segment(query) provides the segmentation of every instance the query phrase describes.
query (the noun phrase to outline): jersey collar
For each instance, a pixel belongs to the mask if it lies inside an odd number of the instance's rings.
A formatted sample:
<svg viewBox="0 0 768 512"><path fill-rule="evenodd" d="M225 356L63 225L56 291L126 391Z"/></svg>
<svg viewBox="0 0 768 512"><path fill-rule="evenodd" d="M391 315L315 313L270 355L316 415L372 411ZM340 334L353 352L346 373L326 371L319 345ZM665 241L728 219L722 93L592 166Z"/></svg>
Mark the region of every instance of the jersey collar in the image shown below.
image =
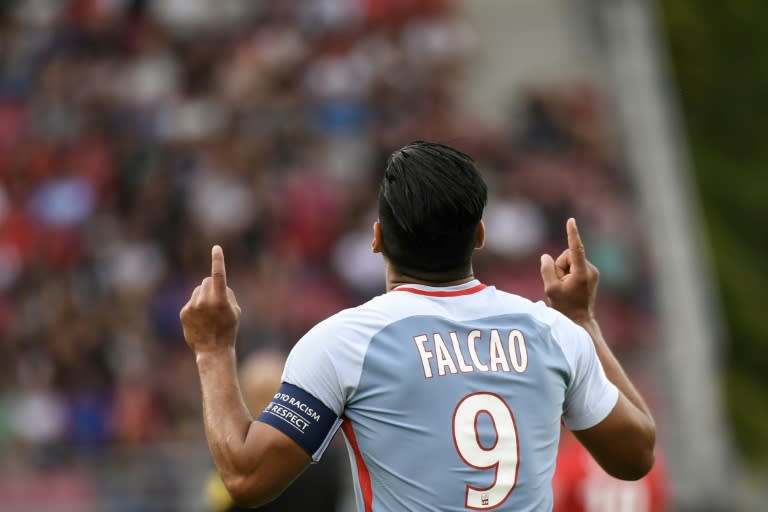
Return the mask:
<svg viewBox="0 0 768 512"><path fill-rule="evenodd" d="M420 295L436 297L451 297L469 295L479 292L488 287L475 278L469 282L458 285L442 287L437 287L418 284L407 284L398 286L391 291L395 292L406 292Z"/></svg>

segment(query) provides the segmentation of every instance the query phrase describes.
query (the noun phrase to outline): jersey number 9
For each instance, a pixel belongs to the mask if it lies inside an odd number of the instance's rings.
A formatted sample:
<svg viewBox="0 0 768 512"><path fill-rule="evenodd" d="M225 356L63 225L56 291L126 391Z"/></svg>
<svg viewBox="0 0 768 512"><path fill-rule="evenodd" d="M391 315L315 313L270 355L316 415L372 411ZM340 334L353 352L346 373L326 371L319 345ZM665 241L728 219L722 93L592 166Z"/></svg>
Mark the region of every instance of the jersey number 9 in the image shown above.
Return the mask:
<svg viewBox="0 0 768 512"><path fill-rule="evenodd" d="M476 488L469 484L466 485L465 508L477 510L491 510L501 505L509 496L516 485L519 465L519 453L516 424L511 410L505 401L496 394L483 392L469 394L461 400L454 411L452 429L456 450L465 464L477 470L494 470L494 481L488 488ZM478 420L482 414L488 415L497 437L491 446L486 447L481 444L478 428Z"/></svg>

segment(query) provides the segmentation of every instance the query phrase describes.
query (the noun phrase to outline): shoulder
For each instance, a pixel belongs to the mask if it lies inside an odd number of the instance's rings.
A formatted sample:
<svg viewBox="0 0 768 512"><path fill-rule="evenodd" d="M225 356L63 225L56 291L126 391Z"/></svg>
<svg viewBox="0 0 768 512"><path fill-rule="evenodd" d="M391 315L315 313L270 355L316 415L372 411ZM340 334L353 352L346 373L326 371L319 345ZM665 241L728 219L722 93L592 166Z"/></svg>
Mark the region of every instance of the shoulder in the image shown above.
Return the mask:
<svg viewBox="0 0 768 512"><path fill-rule="evenodd" d="M359 306L343 310L318 323L305 334L294 346L288 358L287 368L299 364L316 366L325 359L327 365L334 367L338 370L351 371L355 374L355 369L361 365L369 343L379 331L408 314L408 308L401 307L401 301L393 300L392 293L378 296Z"/></svg>
<svg viewBox="0 0 768 512"><path fill-rule="evenodd" d="M300 339L298 343L307 343L309 339L311 343L324 345L329 343L336 344L340 341L353 342L363 342L369 339L389 324L409 315L408 307L403 307L402 301L398 301L392 294L384 294L373 298L367 302L355 307L342 310L320 322L312 328Z"/></svg>
<svg viewBox="0 0 768 512"><path fill-rule="evenodd" d="M377 297L358 307L343 310L317 324L295 344L288 357L283 374L282 380L299 387L315 396L340 415L348 398L355 392L362 370L364 359L370 343L377 333L404 314L402 308L396 307L398 302L385 295Z"/></svg>
<svg viewBox="0 0 768 512"><path fill-rule="evenodd" d="M544 338L548 339L558 346L571 366L573 366L573 360L582 353L592 348L592 342L588 333L582 328L565 315L540 300L535 302L520 296L507 292L497 291L498 299L517 312L529 316L538 327L540 332Z"/></svg>
<svg viewBox="0 0 768 512"><path fill-rule="evenodd" d="M543 300L534 301L518 295L500 290L496 290L496 295L499 301L504 304L505 308L530 317L545 329L551 331L555 334L561 331L566 331L580 328L566 316L555 309L550 307Z"/></svg>

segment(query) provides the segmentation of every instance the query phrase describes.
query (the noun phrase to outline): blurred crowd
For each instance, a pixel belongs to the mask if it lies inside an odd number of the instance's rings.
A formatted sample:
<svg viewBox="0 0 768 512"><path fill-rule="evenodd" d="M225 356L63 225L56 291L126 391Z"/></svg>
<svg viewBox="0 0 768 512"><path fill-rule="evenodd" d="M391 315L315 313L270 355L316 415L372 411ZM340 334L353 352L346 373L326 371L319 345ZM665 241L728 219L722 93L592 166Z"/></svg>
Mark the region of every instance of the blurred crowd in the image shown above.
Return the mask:
<svg viewBox="0 0 768 512"><path fill-rule="evenodd" d="M0 446L2 475L27 475L27 470L81 464L66 453L97 457L106 450L152 447L157 443L202 440L196 369L181 334L178 311L209 268L211 244L220 243L226 254L229 280L244 311L238 349L244 355L263 348L285 352L312 325L329 315L383 292L383 261L369 250L378 184L386 155L414 139L427 139L452 144L475 157L490 186L486 248L477 254L475 272L483 282L536 299L542 298L538 259L543 250L557 255L564 247L564 220L577 216L591 257L602 272L601 318L608 338L627 359L648 349L653 339L653 296L632 194L599 95L581 83L532 88L498 108L509 110L505 129L487 127L462 108L460 90L470 82L464 64L478 49L476 34L448 0L226 0L26 0L0 3ZM6 476L0 479L0 501L35 494L35 487ZM87 480L64 487L79 497L94 491Z"/></svg>

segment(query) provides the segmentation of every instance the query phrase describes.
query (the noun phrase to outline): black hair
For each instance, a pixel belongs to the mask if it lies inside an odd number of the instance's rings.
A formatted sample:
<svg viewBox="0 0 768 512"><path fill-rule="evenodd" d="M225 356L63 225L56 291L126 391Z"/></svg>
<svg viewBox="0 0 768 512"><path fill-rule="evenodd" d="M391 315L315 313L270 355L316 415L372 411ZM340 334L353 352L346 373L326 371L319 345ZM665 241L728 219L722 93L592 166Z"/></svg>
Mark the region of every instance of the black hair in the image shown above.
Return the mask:
<svg viewBox="0 0 768 512"><path fill-rule="evenodd" d="M392 153L388 159L379 192L379 214L384 254L399 272L418 278L451 280L465 277L470 269L478 228L487 199L487 189L471 157L449 146L431 142L415 141Z"/></svg>

